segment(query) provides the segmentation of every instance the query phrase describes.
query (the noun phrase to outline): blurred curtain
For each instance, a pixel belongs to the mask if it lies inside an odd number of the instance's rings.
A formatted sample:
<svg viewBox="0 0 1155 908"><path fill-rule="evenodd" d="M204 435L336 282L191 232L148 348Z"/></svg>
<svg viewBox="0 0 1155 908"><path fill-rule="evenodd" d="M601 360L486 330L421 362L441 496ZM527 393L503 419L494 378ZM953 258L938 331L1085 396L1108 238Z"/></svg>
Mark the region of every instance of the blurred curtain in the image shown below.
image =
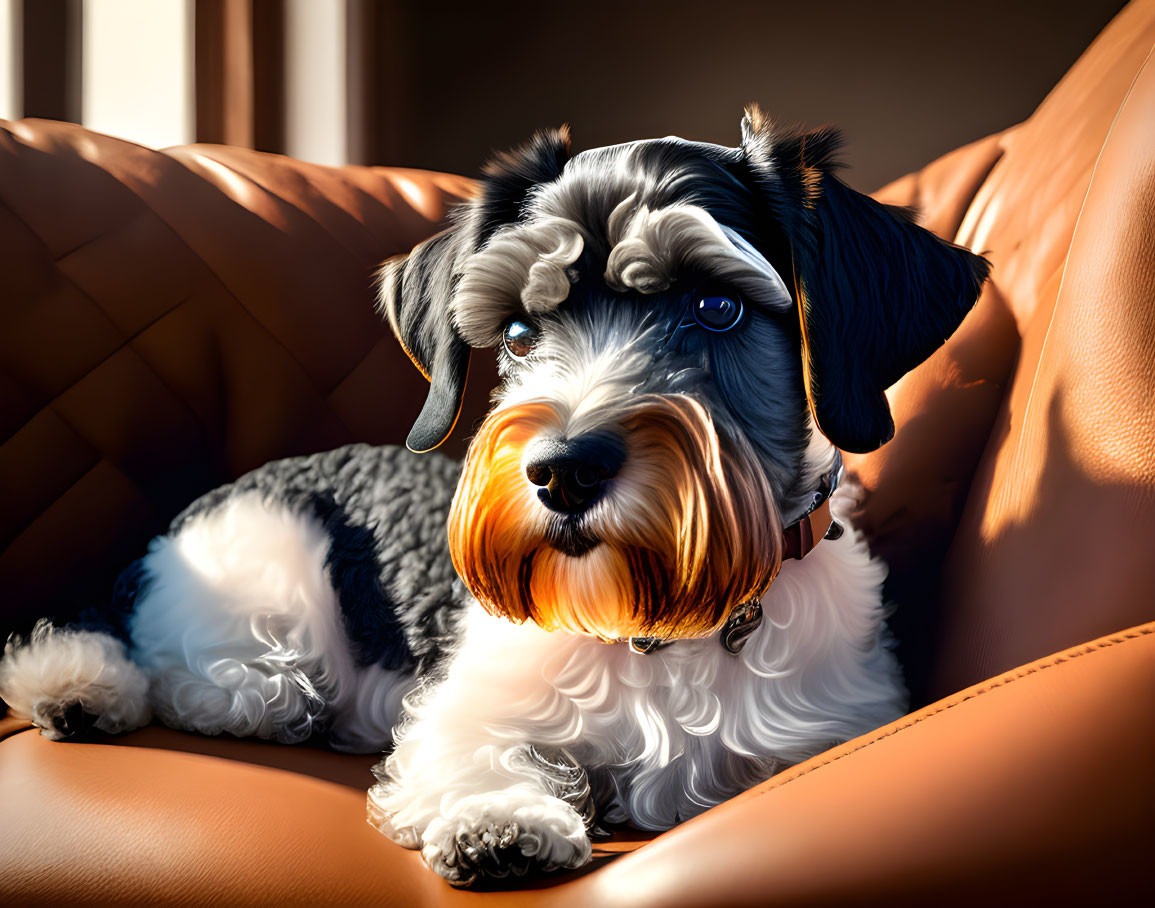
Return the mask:
<svg viewBox="0 0 1155 908"><path fill-rule="evenodd" d="M195 127L197 141L236 145L276 152L285 151L284 0L196 0L194 9Z"/></svg>
<svg viewBox="0 0 1155 908"><path fill-rule="evenodd" d="M155 4L179 4L188 8L186 36L192 59L188 98L191 133L182 140L232 144L332 163L385 163L396 158L403 67L397 39L405 4L391 0L191 0L148 0ZM128 0L9 0L0 12L8 17L12 44L5 56L15 66L13 114L85 123L84 94L86 9L90 28L96 4L118 4ZM152 35L124 32L125 56L132 55L133 43L150 40ZM138 78L148 80L151 74L142 70Z"/></svg>
<svg viewBox="0 0 1155 908"><path fill-rule="evenodd" d="M22 116L79 122L81 118L81 0L25 0L12 6L10 12L19 22L19 27L12 32L22 43L20 82L22 90Z"/></svg>

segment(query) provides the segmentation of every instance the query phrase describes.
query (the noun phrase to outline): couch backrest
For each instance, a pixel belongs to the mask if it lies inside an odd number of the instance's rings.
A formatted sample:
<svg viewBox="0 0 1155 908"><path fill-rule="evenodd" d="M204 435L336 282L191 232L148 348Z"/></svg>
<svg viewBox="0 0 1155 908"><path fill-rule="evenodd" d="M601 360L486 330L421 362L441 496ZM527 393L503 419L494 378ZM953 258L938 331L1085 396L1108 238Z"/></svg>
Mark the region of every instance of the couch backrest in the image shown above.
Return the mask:
<svg viewBox="0 0 1155 908"><path fill-rule="evenodd" d="M402 443L424 395L424 381L402 354L373 308L373 269L386 256L404 251L436 229L449 203L472 190L467 179L418 171L377 168L329 168L233 148L198 146L155 151L54 121L0 122L0 361L4 364L0 398L0 635L45 614L62 616L107 597L117 573L190 499L272 458L329 448L356 440Z"/></svg>
<svg viewBox="0 0 1155 908"><path fill-rule="evenodd" d="M1149 59L1155 39L1155 1L1132 3L1111 23L1027 122L960 150L879 192L885 201L921 207L935 231L990 257L994 275L974 312L939 354L889 392L901 426L894 442L874 454L850 460L869 487L878 489L863 515L876 547L894 566L899 627L905 631L905 659L923 699L949 693L1024 662L1155 618L1155 67Z"/></svg>

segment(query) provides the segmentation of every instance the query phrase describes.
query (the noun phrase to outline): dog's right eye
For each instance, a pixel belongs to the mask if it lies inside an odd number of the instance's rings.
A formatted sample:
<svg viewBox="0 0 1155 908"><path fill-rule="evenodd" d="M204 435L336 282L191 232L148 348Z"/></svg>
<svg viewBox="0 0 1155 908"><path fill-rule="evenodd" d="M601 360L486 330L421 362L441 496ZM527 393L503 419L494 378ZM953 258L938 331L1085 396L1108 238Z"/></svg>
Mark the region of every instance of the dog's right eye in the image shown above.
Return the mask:
<svg viewBox="0 0 1155 908"><path fill-rule="evenodd" d="M510 355L517 359L523 359L531 352L538 338L538 332L536 328L526 322L514 319L505 326L503 339L505 346Z"/></svg>
<svg viewBox="0 0 1155 908"><path fill-rule="evenodd" d="M697 297L691 308L691 314L698 325L712 332L725 332L736 326L743 314L743 305L740 296L731 295L702 295Z"/></svg>

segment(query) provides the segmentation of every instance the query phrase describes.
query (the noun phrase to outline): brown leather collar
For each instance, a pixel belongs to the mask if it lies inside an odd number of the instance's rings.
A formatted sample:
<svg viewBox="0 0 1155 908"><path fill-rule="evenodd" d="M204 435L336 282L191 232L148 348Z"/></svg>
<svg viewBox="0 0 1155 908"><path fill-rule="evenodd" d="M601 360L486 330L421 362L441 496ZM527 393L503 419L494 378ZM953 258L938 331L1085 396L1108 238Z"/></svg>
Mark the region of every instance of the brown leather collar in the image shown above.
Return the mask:
<svg viewBox="0 0 1155 908"><path fill-rule="evenodd" d="M840 526L832 520L829 509L829 500L827 499L811 513L806 515L783 531L783 560L795 559L800 560L813 549L818 539L822 539L832 528Z"/></svg>

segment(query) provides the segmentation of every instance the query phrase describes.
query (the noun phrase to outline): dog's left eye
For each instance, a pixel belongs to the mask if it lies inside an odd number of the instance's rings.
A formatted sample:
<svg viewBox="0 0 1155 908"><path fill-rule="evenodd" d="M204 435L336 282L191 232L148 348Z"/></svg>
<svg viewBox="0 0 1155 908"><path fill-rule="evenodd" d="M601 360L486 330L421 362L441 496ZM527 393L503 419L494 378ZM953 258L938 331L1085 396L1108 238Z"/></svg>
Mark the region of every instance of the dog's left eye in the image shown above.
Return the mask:
<svg viewBox="0 0 1155 908"><path fill-rule="evenodd" d="M514 319L505 326L503 339L504 344L510 355L517 359L523 359L531 352L538 339L538 332L536 328L526 322Z"/></svg>
<svg viewBox="0 0 1155 908"><path fill-rule="evenodd" d="M695 321L702 327L715 332L722 332L733 328L741 319L743 312L743 305L740 297L736 295L696 295L691 304L691 313Z"/></svg>

